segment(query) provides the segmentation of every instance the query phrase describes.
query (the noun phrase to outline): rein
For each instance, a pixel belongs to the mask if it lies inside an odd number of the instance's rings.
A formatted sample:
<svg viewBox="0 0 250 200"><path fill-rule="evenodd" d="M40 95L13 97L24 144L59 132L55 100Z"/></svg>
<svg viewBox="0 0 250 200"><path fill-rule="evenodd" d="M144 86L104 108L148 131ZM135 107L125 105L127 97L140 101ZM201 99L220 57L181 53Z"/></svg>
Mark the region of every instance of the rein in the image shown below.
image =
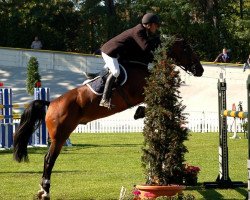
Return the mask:
<svg viewBox="0 0 250 200"><path fill-rule="evenodd" d="M178 67L179 67L183 70L188 74L191 76L192 76L194 75L183 67L184 66L179 65L174 65Z"/></svg>
<svg viewBox="0 0 250 200"><path fill-rule="evenodd" d="M128 61L128 63L130 63L142 65L148 67L148 65L142 62L136 61Z"/></svg>

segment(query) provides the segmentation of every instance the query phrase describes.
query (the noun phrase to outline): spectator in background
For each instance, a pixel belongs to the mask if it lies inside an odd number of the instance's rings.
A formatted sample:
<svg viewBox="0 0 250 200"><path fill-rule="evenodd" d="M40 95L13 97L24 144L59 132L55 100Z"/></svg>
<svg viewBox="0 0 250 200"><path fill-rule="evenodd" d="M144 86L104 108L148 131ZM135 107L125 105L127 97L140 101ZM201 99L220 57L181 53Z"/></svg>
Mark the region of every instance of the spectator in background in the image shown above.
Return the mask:
<svg viewBox="0 0 250 200"><path fill-rule="evenodd" d="M250 67L250 53L249 56L246 62L245 64L244 62L243 68L243 72L247 69L249 69Z"/></svg>
<svg viewBox="0 0 250 200"><path fill-rule="evenodd" d="M228 50L225 48L224 47L222 53L219 54L216 58L214 62L219 62L226 63L230 62L230 58L228 54Z"/></svg>
<svg viewBox="0 0 250 200"><path fill-rule="evenodd" d="M96 49L93 53L93 55L101 55L101 49L99 48L100 49Z"/></svg>
<svg viewBox="0 0 250 200"><path fill-rule="evenodd" d="M31 45L31 48L34 49L42 49L42 44L38 37L37 35Z"/></svg>

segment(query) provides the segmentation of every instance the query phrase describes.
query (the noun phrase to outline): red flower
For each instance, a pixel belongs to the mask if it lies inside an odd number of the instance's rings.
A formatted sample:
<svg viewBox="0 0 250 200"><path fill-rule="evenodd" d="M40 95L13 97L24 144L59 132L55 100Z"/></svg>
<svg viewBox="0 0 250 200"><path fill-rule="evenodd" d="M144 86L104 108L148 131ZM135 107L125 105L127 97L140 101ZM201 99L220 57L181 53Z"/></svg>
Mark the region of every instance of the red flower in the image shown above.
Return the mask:
<svg viewBox="0 0 250 200"><path fill-rule="evenodd" d="M184 168L185 172L184 170L185 175L197 176L200 170L200 168L196 166L192 166L187 164L185 164Z"/></svg>
<svg viewBox="0 0 250 200"><path fill-rule="evenodd" d="M133 193L135 196L138 196L142 193L138 190L134 190Z"/></svg>
<svg viewBox="0 0 250 200"><path fill-rule="evenodd" d="M136 188L134 188L132 192L132 193L134 196L133 200L140 200L142 199L138 196L142 193Z"/></svg>
<svg viewBox="0 0 250 200"><path fill-rule="evenodd" d="M35 87L39 87L37 88L41 87L41 82L39 81L40 82L36 82Z"/></svg>

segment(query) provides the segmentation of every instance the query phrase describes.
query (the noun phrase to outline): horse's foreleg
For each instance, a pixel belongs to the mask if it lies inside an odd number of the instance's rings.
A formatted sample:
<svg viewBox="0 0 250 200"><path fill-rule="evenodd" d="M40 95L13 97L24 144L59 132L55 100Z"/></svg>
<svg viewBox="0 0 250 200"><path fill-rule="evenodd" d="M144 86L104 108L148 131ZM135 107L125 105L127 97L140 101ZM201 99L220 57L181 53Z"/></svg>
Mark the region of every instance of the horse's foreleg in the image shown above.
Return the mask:
<svg viewBox="0 0 250 200"><path fill-rule="evenodd" d="M48 152L45 156L44 159L44 165L43 174L40 186L41 186L41 188L38 192L38 199L47 200L45 199L50 199L50 193L49 195L50 189L50 180L53 167L58 156L64 143L62 143L52 142Z"/></svg>

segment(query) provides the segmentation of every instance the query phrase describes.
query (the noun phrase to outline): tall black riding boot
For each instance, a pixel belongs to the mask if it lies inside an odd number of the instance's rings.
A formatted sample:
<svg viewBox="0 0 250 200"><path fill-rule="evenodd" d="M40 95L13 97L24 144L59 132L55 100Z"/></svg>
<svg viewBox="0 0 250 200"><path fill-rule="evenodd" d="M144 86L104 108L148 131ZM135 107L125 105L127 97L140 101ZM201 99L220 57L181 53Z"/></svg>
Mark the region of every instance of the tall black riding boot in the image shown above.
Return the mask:
<svg viewBox="0 0 250 200"><path fill-rule="evenodd" d="M106 83L105 85L103 94L102 99L100 102L99 106L101 106L106 107L110 109L112 107L111 102L112 90L112 86L116 78L117 77L115 77L110 73L107 78Z"/></svg>

